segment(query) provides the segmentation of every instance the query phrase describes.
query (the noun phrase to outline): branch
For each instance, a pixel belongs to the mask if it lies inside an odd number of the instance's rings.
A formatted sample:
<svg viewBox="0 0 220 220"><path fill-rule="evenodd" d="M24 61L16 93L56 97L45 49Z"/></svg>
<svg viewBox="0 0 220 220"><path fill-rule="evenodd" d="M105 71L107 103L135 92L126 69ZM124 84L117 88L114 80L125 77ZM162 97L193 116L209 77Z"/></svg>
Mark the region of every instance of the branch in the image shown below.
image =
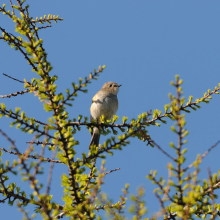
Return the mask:
<svg viewBox="0 0 220 220"><path fill-rule="evenodd" d="M171 159L171 160L176 162L176 159L171 156L158 145L155 141L151 140L151 143L155 146L164 154Z"/></svg>
<svg viewBox="0 0 220 220"><path fill-rule="evenodd" d="M207 170L208 168L208 173L210 185L210 189L212 204L212 209L213 207L212 213L214 217L213 219L215 219L215 213L216 215L215 210L215 203L214 192L213 194L214 190L213 187L213 183L210 169L208 167Z"/></svg>
<svg viewBox="0 0 220 220"><path fill-rule="evenodd" d="M104 173L104 175L106 175L118 170L120 170L120 168L116 168L116 169L108 171L109 172Z"/></svg>
<svg viewBox="0 0 220 220"><path fill-rule="evenodd" d="M18 153L11 151L7 150L4 148L0 148L0 150L1 150L7 153L19 156L25 156L29 158L36 159L41 159L43 161L47 162L60 163L64 163L58 160L51 159L42 157L39 155L28 155L25 153Z"/></svg>
<svg viewBox="0 0 220 220"><path fill-rule="evenodd" d="M157 185L163 193L164 194L168 197L171 202L175 203L175 202L172 197L168 194L168 190L165 190L163 186L160 181L157 181L155 177L150 173L151 174L148 174L149 179L154 182L156 183L154 184L158 184Z"/></svg>
<svg viewBox="0 0 220 220"><path fill-rule="evenodd" d="M138 127L136 131L135 129L133 132L131 132L128 134L118 142L114 143L115 144L110 144L110 146L104 147L106 148L102 147L101 146L101 150L100 148L96 153L90 155L84 159L75 162L75 169L79 168L80 164L80 163L85 164L90 160L97 158L101 154L105 152L109 152L108 151L113 149L117 146L121 145L125 145L127 144L126 140L130 137L136 134L138 130L139 129Z"/></svg>
<svg viewBox="0 0 220 220"><path fill-rule="evenodd" d="M207 150L202 156L197 159L197 160L201 160L206 157L209 152L210 154L210 151L216 147L220 142L219 140L217 143L216 143ZM188 170L189 168L193 167L194 163L194 162L191 164L183 170L184 172Z"/></svg>
<svg viewBox="0 0 220 220"><path fill-rule="evenodd" d="M91 180L94 176L94 170L96 162L96 160L94 160L92 164L92 168L91 166L90 170L87 180L86 179L87 182L84 188L84 195L87 193L88 187L91 182L90 183Z"/></svg>
<svg viewBox="0 0 220 220"><path fill-rule="evenodd" d="M3 194L5 193L7 195L7 199L11 197L14 197L16 199L22 200L24 204L25 203L31 203L37 205L42 206L39 202L28 199L25 197L18 195L20 194L16 194L13 192L9 192L7 189L5 190L0 189L0 193ZM3 182L1 181L0 181L1 184Z"/></svg>
<svg viewBox="0 0 220 220"><path fill-rule="evenodd" d="M12 118L14 119L18 119L21 124L20 120L22 120L17 118L20 117L21 119L21 115L18 114L11 111L13 110L9 109L11 110L2 109L0 106L0 112L1 112L5 115L7 115ZM45 126L48 126L49 124L41 122L41 121L34 119L33 119L35 122ZM23 118L26 119L30 120L30 118L26 116ZM25 124L24 122L23 124Z"/></svg>
<svg viewBox="0 0 220 220"><path fill-rule="evenodd" d="M62 100L62 102L57 106L57 110L58 109L63 106L63 105L67 103L67 101L71 100L72 97L76 96L76 95L78 91L82 91L82 88L86 86L89 82L90 83L91 80L97 78L95 77L99 75L98 74L104 70L105 66L103 67L100 66L98 71L95 71L94 74L91 73L89 78L88 79L86 78L84 83L80 82L80 85L78 86L72 86L74 87L74 91L70 94L67 94L67 95L66 99Z"/></svg>
<svg viewBox="0 0 220 220"><path fill-rule="evenodd" d="M12 9L13 14L14 14L14 10L13 5L11 0L10 0L10 4Z"/></svg>
<svg viewBox="0 0 220 220"><path fill-rule="evenodd" d="M12 93L8 95L0 95L1 98L11 98L12 96L16 96L20 94L21 95L23 95L25 93L29 93L30 90L28 88L27 90L21 91L17 91L16 93Z"/></svg>
<svg viewBox="0 0 220 220"><path fill-rule="evenodd" d="M14 197L16 199L22 200L24 203L29 203L34 204L38 206L42 207L42 203L39 202L34 200L31 200L23 196L20 196L20 195L13 192L9 192L6 188L6 193L4 190L0 189L0 193L2 194L7 193L5 194L9 197L7 198ZM63 208L63 206L59 205L58 206L61 211Z"/></svg>
<svg viewBox="0 0 220 220"><path fill-rule="evenodd" d="M5 29L4 29L0 27L0 29L4 34L5 35L10 39L6 40L10 43L13 43L24 56L25 58L35 71L37 72L38 69L37 68L33 63L28 56L26 52L23 51L21 43L18 42L20 42L19 39L11 34L6 32ZM12 35L13 37L13 38L11 37ZM5 39L4 37L3 39Z"/></svg>
<svg viewBox="0 0 220 220"><path fill-rule="evenodd" d="M49 27L53 27L51 25L47 25L47 26L38 27L38 30L43 29L45 29ZM36 30L34 28L30 28L32 30Z"/></svg>
<svg viewBox="0 0 220 220"><path fill-rule="evenodd" d="M49 195L51 182L52 178L52 173L54 165L54 164L52 161L51 163L49 171L48 180L46 191L46 194ZM51 160L54 160L56 153L56 145L55 148L53 152Z"/></svg>
<svg viewBox="0 0 220 220"><path fill-rule="evenodd" d="M50 23L52 21L57 21L57 20L61 21L64 19L62 18L53 17L52 19L52 14L50 18L45 18L35 19L37 20L32 19L31 22L36 23L41 23L46 22Z"/></svg>
<svg viewBox="0 0 220 220"><path fill-rule="evenodd" d="M9 111L5 109L2 109L0 106L0 112L4 115L6 115L16 120L16 122L20 123L20 124L25 126L25 128L27 128L41 134L41 135L45 135L46 134L45 131L43 131L39 130L38 126L35 126L31 124L27 124L29 123L24 120L27 119L28 119L29 122L30 120L31 119L25 116L23 119L19 119L22 118L21 115L14 113L10 110ZM48 124L41 122L37 120L33 119L36 122L43 125L48 126ZM54 137L48 134L47 136L53 139L54 139Z"/></svg>
<svg viewBox="0 0 220 220"><path fill-rule="evenodd" d="M50 143L46 143L38 141L36 142L27 142L25 143L37 144L35 145L43 144L44 146L49 145L54 146L56 144Z"/></svg>
<svg viewBox="0 0 220 220"><path fill-rule="evenodd" d="M25 83L25 82L12 77L4 73L3 74L3 75L9 78L21 83ZM30 84L29 81L28 84Z"/></svg>
<svg viewBox="0 0 220 220"><path fill-rule="evenodd" d="M211 193L214 189L220 188L220 181L218 181L218 182L214 184L215 185L208 187L210 188L205 189L203 194L207 194Z"/></svg>
<svg viewBox="0 0 220 220"><path fill-rule="evenodd" d="M161 199L159 195L156 193L154 193L157 198L159 201L162 211L162 212L165 216L167 212L166 211L165 206L164 208L164 203L163 199ZM165 219L166 219L166 218L165 217Z"/></svg>
<svg viewBox="0 0 220 220"><path fill-rule="evenodd" d="M66 125L67 126L82 126L93 127L91 126L97 127L101 126L99 127L122 128L129 128L133 127L133 124L129 123L117 124L109 124L90 122L91 123L84 122L86 121L82 122L78 121L79 122L71 122ZM191 108L198 105L199 103L208 99L211 95L216 93L220 90L220 86L213 91L199 99L198 98L195 102L189 103L188 103L184 106L180 106L179 112L180 111L186 111L187 108ZM159 120L159 122L162 118L167 117L171 117L172 115L172 111L170 111L163 114L164 115L159 115L152 119L142 123L138 123L142 126L146 126L154 123Z"/></svg>

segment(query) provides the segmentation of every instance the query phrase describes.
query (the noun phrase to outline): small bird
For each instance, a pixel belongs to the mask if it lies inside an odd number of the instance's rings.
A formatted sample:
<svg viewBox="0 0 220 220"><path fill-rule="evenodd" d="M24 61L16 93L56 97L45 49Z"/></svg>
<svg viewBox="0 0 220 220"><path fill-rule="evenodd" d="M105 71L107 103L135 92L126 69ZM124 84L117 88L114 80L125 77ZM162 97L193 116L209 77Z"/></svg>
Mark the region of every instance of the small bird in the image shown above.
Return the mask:
<svg viewBox="0 0 220 220"><path fill-rule="evenodd" d="M101 89L101 90L96 93L92 100L92 104L90 108L91 118L91 119L96 120L98 123L100 118L103 115L106 120L108 120L112 118L116 113L118 108L118 101L117 94L119 90L120 85L114 82L106 82ZM90 146L94 145L98 146L100 137L99 131L98 127L94 127L91 141L89 147L90 149Z"/></svg>

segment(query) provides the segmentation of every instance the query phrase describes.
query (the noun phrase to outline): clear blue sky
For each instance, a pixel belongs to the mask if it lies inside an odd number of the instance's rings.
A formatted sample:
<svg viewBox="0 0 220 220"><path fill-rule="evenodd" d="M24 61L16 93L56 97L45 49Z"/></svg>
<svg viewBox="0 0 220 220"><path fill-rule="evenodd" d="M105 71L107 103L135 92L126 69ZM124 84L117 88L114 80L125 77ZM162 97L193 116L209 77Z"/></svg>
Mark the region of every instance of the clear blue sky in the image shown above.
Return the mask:
<svg viewBox="0 0 220 220"><path fill-rule="evenodd" d="M175 91L169 84L177 73L184 81L183 87L185 96L193 95L195 99L200 97L209 89L213 89L220 81L220 22L220 1L159 1L145 0L133 1L129 0L109 1L33 1L28 0L32 17L40 17L46 14L60 15L65 20L52 25L52 28L40 31L40 37L44 39L44 46L49 55L49 60L54 68L52 73L58 75L58 90L63 92L67 88L71 88L71 82L78 82L78 78L88 76L91 71L104 63L107 67L97 80L88 86L88 94L80 93L69 112L70 118L77 118L79 114L89 116L89 110L93 96L102 86L106 81L114 81L122 85L118 94L119 106L117 114L121 120L122 116L128 116L130 120L143 112L153 109L164 110L163 106L169 102L168 93ZM136 139L132 139L131 144L121 151L116 151L113 157L108 156L106 165L108 170L120 167L120 171L114 172L106 177L103 189L115 203L126 183L130 183L130 193L135 193L138 186L142 185L146 187L146 198L148 210L148 216L159 210L159 204L152 191L155 187L145 178L152 168L158 170L158 176L167 177L167 172L165 168L169 161L167 157L157 150ZM186 165L191 163L196 157L198 153L203 153L212 145L220 139L219 130L219 112L220 96L214 95L209 105L202 104L201 109L186 116L187 124L186 126L190 133L188 137L188 149ZM28 80L36 76L21 54L13 50L4 42L0 40L0 74L4 73L22 79L26 78ZM0 100L11 108L20 107L31 117L45 121L49 115L42 110L42 104L32 95L28 94L14 98ZM175 153L169 146L170 141L177 142L177 137L170 131L171 121L167 125L163 125L159 128L149 127L149 133L156 142L174 157ZM27 147L26 141L30 141L32 136L23 135L20 131L9 127L9 118L2 118L0 122L0 127L14 140L22 153ZM219 159L220 147L218 147L205 158L201 167L203 171L200 178L207 178L207 167L210 167L212 173L217 172L220 164ZM63 190L60 186L60 174L68 171L60 165L55 165L52 188L54 195L54 200L64 204L60 199ZM0 94L3 95L22 90L22 85L0 75ZM77 152L87 151L90 140L90 135L87 129L83 128L81 133L76 134L76 139L80 141L80 146L76 147ZM11 212L14 208L0 204L2 219L13 219L16 215L17 219L21 219L21 214ZM13 32L13 24L6 16L0 15L0 26ZM1 147L8 148L9 144L0 136ZM24 190L29 189L25 183L18 183ZM10 5L8 0L0 1L7 4L8 10ZM12 157L4 153L4 160ZM48 169L43 177L46 178ZM105 138L101 138L102 143Z"/></svg>

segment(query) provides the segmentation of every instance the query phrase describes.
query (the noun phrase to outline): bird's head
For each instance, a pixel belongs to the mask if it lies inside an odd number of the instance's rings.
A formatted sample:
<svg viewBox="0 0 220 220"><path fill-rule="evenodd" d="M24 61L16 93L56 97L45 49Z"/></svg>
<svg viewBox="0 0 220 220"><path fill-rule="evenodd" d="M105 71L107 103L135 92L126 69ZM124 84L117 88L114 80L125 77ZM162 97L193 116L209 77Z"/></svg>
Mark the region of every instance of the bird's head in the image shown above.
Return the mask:
<svg viewBox="0 0 220 220"><path fill-rule="evenodd" d="M117 95L117 94L119 90L119 88L121 85L116 84L118 83L112 82L107 82L103 85L102 90L108 91L116 95Z"/></svg>

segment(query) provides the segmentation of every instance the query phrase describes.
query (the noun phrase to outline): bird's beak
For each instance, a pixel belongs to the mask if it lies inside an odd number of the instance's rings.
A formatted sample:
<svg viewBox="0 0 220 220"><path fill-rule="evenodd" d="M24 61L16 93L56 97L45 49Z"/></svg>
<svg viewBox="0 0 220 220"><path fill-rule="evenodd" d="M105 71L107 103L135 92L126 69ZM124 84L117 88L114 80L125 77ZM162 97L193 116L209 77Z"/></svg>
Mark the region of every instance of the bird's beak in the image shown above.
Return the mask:
<svg viewBox="0 0 220 220"><path fill-rule="evenodd" d="M118 85L118 87L121 87L123 85Z"/></svg>

